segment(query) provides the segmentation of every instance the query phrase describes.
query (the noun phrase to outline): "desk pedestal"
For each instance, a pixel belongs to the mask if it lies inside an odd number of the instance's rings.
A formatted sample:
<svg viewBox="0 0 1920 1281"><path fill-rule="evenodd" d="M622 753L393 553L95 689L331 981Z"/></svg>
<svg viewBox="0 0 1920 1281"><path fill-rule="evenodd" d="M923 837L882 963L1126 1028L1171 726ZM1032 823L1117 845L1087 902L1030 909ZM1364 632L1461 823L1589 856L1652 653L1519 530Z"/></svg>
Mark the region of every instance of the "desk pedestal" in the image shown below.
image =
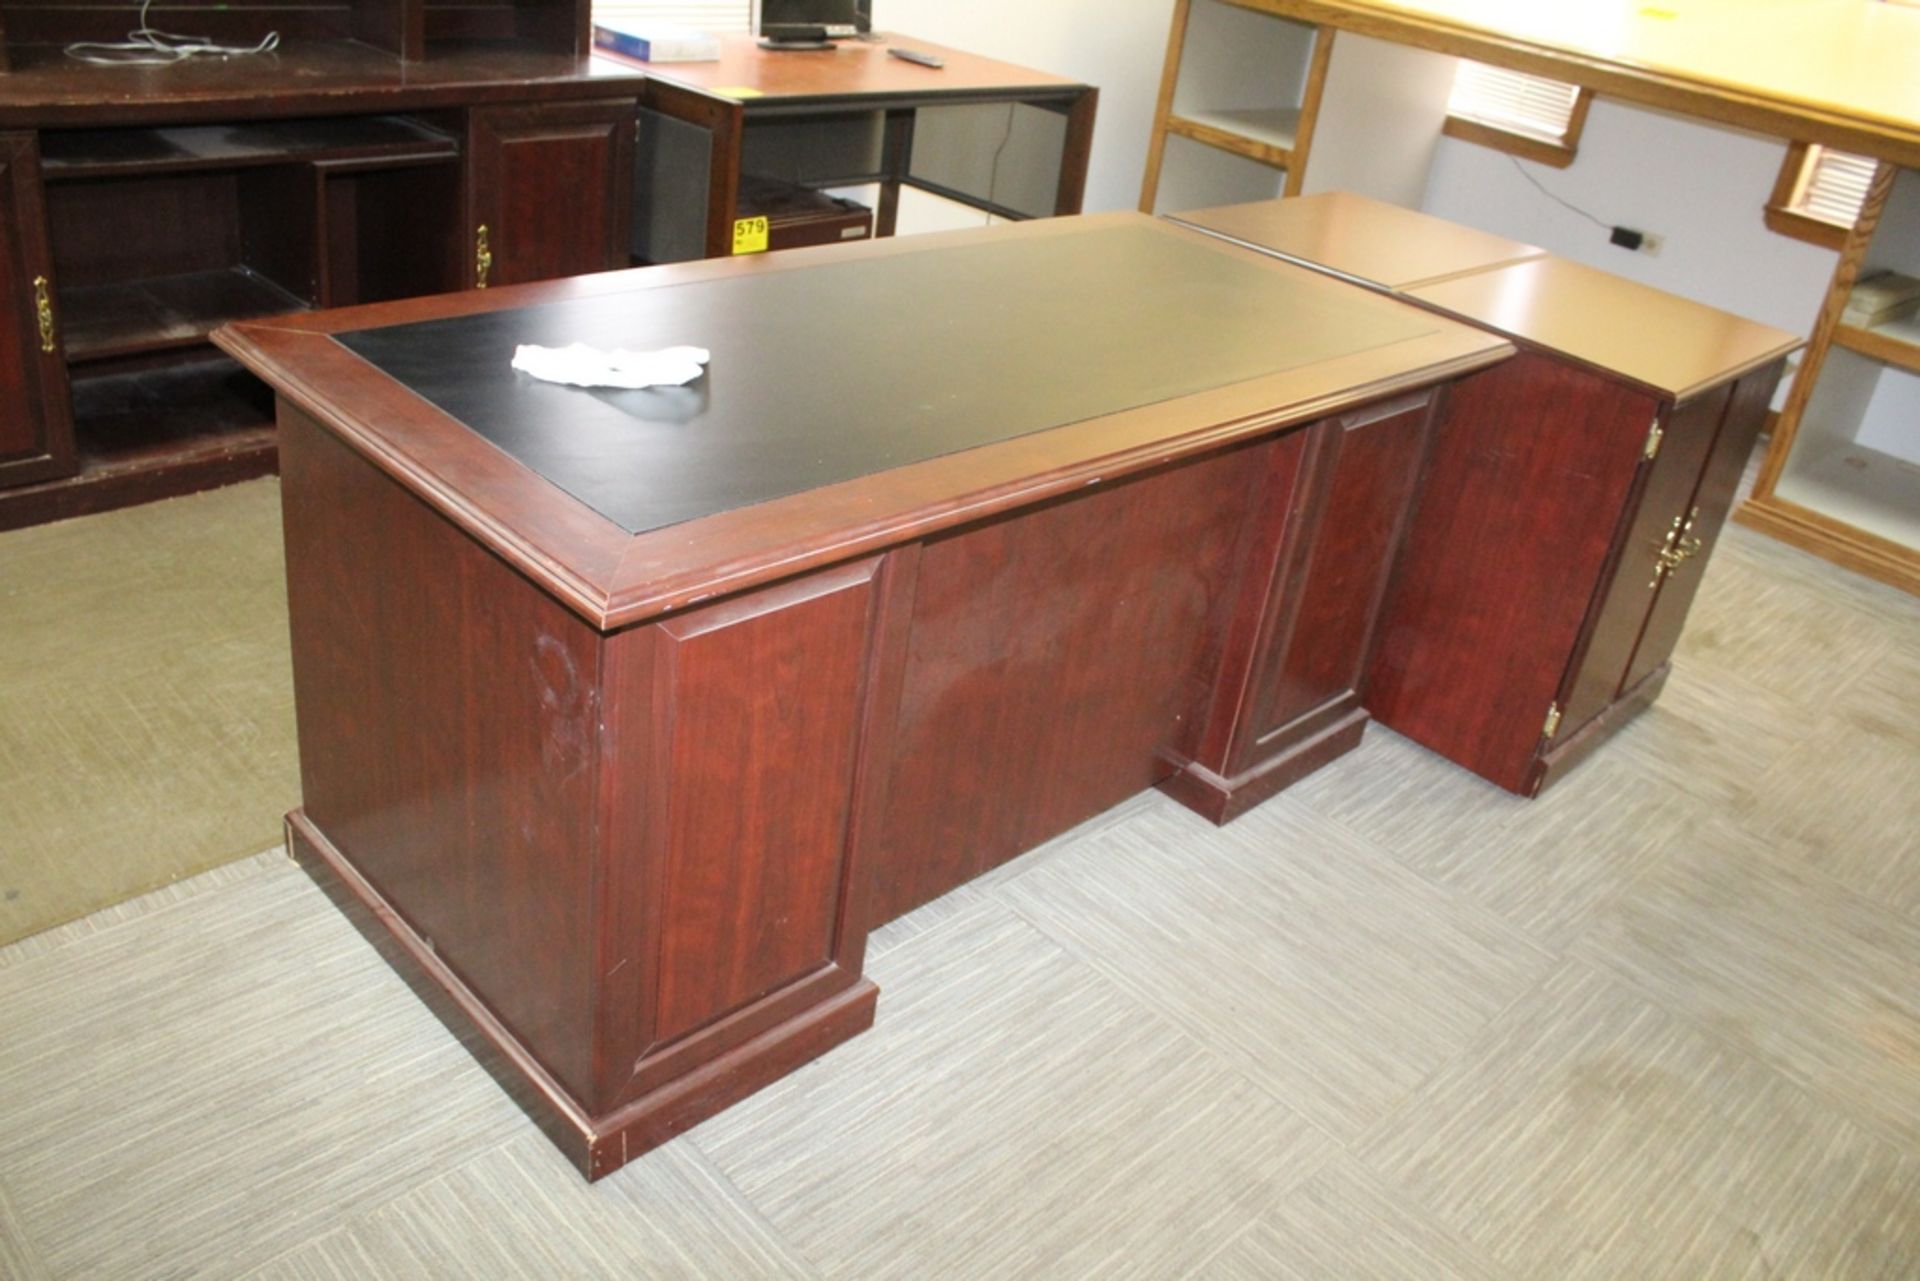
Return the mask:
<svg viewBox="0 0 1920 1281"><path fill-rule="evenodd" d="M1365 719L1352 694L1425 434L1428 394L1269 436L617 630L598 630L308 417L281 407L290 598L305 807L290 817L290 846L590 1179L596 1178L870 1025L877 992L861 973L867 930L1157 783L1218 821L1355 742Z"/></svg>

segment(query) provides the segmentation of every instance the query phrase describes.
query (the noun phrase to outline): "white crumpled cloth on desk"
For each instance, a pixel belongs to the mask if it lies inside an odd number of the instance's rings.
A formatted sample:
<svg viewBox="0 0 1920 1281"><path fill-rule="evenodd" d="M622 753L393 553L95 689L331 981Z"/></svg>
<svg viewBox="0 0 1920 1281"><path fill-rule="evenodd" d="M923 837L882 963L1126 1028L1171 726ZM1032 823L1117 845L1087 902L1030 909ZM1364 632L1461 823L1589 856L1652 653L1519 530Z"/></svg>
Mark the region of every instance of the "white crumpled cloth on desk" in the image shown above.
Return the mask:
<svg viewBox="0 0 1920 1281"><path fill-rule="evenodd" d="M652 387L683 386L701 376L711 356L708 349L681 345L653 351L603 350L584 343L575 343L563 348L517 345L511 366L543 381L589 388L642 389Z"/></svg>

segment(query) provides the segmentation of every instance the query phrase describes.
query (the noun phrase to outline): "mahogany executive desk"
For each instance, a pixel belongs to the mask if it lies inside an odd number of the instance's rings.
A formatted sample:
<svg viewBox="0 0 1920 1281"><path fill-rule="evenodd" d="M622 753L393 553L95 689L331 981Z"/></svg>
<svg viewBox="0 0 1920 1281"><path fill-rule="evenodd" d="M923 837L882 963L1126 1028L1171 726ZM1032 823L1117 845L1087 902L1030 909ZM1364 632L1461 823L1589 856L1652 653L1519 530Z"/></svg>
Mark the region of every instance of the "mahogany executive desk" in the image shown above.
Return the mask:
<svg viewBox="0 0 1920 1281"><path fill-rule="evenodd" d="M277 388L303 799L290 822L292 848L589 1177L597 1177L869 1025L877 992L860 973L867 930L1155 783L1218 819L1354 744L1366 719L1353 694L1426 445L1437 385L1510 354L1502 339L1175 226L1127 213L700 263L236 325L217 340ZM673 392L592 392L537 383L507 368L517 341L643 346L690 341L714 351L706 377Z"/></svg>

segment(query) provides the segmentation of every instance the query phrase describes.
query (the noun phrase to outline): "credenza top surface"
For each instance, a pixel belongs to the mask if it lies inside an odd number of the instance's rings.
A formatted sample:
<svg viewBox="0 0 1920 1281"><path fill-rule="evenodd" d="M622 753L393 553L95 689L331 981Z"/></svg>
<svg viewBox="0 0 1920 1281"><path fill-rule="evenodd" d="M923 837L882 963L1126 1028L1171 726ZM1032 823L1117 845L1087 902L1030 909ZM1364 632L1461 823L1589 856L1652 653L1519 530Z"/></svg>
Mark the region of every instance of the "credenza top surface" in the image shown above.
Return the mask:
<svg viewBox="0 0 1920 1281"><path fill-rule="evenodd" d="M430 59L410 62L351 40L293 40L271 53L247 58L187 60L163 65L96 66L73 60L57 45L22 45L11 50L13 69L0 75L0 127L56 127L64 125L117 125L417 109L491 101L524 101L587 97L637 97L645 74L629 64L482 44L438 53Z"/></svg>
<svg viewBox="0 0 1920 1281"><path fill-rule="evenodd" d="M1490 364L1512 351L1505 341L1398 302L1139 214L1111 214L662 267L229 326L215 340L347 442L604 627L1056 496ZM576 340L604 347L706 346L713 354L708 373L690 387L663 392L594 391L541 383L509 368L516 343L559 346Z"/></svg>
<svg viewBox="0 0 1920 1281"><path fill-rule="evenodd" d="M1405 296L1533 346L1560 354L1678 400L1685 398L1787 354L1804 344L1801 337L1559 257L1543 257L1407 290Z"/></svg>
<svg viewBox="0 0 1920 1281"><path fill-rule="evenodd" d="M1400 290L1468 272L1539 257L1547 252L1538 247L1350 192L1331 191L1293 198L1256 201L1172 214L1172 219L1384 289Z"/></svg>

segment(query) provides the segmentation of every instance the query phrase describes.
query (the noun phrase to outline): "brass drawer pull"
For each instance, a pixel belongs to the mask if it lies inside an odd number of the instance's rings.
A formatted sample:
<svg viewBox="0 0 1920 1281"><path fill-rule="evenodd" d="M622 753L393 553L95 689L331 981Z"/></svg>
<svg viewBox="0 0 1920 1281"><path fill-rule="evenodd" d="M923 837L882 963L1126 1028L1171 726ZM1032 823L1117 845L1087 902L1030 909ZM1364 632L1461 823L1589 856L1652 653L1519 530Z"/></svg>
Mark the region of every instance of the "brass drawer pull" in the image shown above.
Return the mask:
<svg viewBox="0 0 1920 1281"><path fill-rule="evenodd" d="M475 256L476 288L484 289L488 287L488 279L493 259L489 243L489 230L487 224L480 224L476 231L476 249Z"/></svg>

